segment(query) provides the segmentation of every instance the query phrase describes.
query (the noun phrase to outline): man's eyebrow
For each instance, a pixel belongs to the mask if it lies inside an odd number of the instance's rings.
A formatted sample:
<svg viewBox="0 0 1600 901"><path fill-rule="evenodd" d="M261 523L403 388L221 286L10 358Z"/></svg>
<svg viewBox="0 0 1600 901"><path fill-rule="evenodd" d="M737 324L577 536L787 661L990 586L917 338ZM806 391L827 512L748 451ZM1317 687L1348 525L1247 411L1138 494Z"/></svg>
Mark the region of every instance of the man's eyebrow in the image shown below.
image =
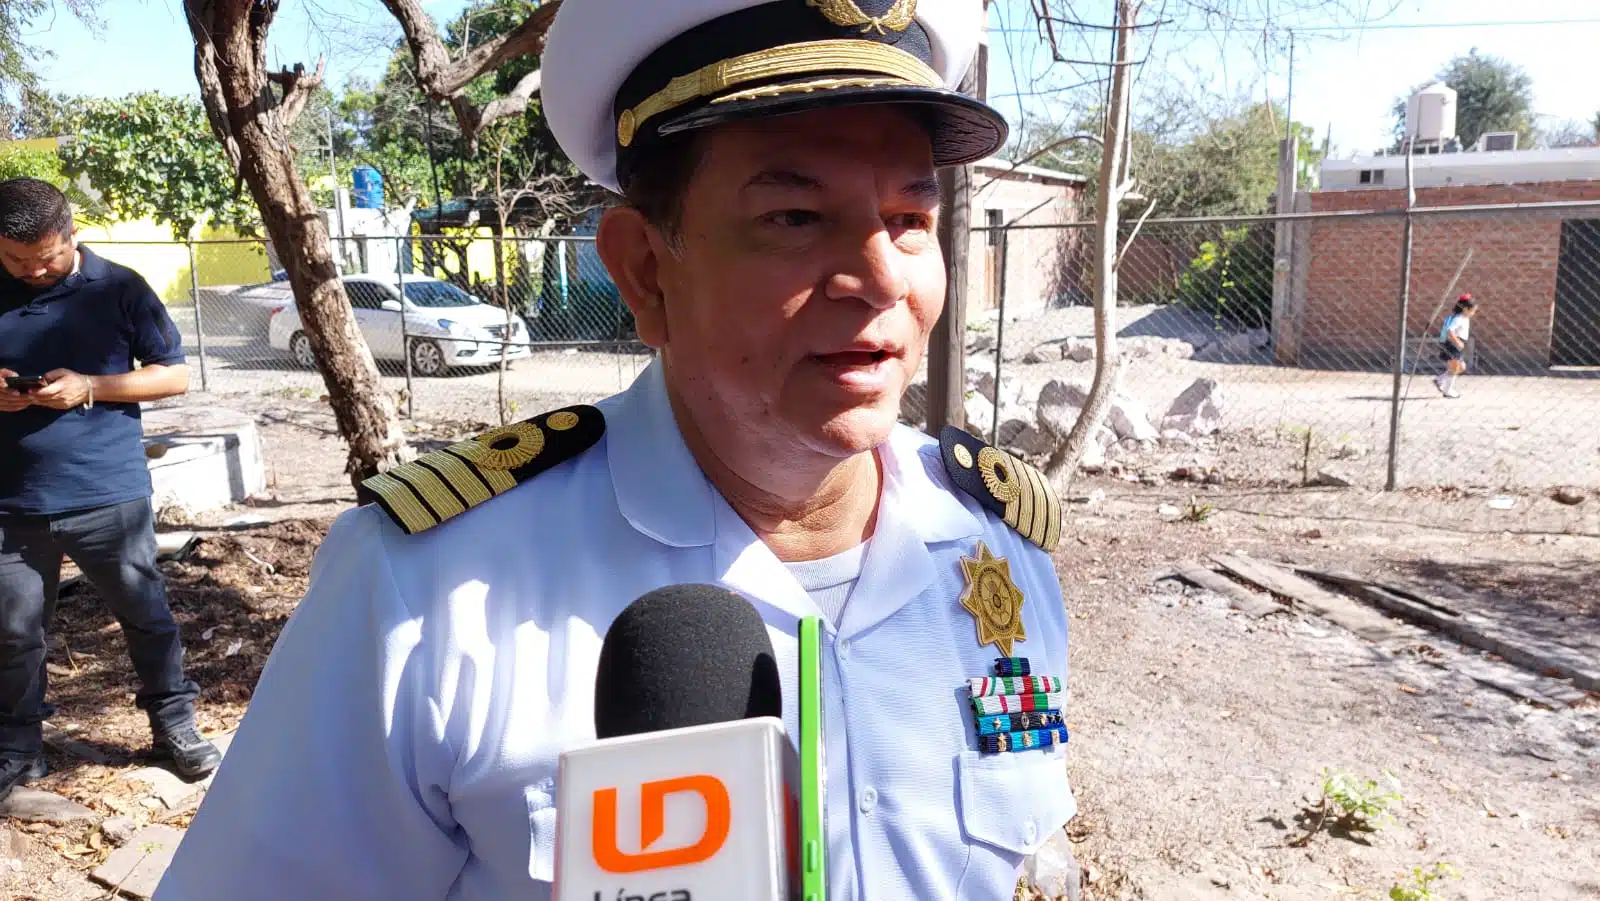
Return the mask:
<svg viewBox="0 0 1600 901"><path fill-rule="evenodd" d="M940 184L935 176L928 176L912 181L901 188L900 194L904 197L917 200L938 202L942 196Z"/></svg>
<svg viewBox="0 0 1600 901"><path fill-rule="evenodd" d="M759 172L747 181L742 190L757 187L776 187L817 191L824 190L824 185L820 180L793 170L783 169L769 169Z"/></svg>
<svg viewBox="0 0 1600 901"><path fill-rule="evenodd" d="M814 191L821 191L825 189L823 182L814 177L790 169L769 169L759 172L746 182L744 189L759 187L775 187ZM942 194L939 182L935 176L925 176L906 183L898 192L902 197L920 201L940 201Z"/></svg>

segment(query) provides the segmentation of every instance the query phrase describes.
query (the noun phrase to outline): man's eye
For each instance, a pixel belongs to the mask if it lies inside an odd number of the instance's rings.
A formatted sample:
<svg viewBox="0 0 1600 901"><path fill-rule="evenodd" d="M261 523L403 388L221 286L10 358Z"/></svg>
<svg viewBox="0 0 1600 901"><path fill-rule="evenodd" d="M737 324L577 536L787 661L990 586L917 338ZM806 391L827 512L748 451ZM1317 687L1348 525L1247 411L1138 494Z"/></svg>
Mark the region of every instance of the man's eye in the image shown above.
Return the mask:
<svg viewBox="0 0 1600 901"><path fill-rule="evenodd" d="M821 215L814 211L799 209L772 211L761 218L763 222L777 226L791 228L808 226L820 221Z"/></svg>
<svg viewBox="0 0 1600 901"><path fill-rule="evenodd" d="M889 223L892 227L905 230L929 230L932 226L932 217L925 213L905 213L890 217Z"/></svg>

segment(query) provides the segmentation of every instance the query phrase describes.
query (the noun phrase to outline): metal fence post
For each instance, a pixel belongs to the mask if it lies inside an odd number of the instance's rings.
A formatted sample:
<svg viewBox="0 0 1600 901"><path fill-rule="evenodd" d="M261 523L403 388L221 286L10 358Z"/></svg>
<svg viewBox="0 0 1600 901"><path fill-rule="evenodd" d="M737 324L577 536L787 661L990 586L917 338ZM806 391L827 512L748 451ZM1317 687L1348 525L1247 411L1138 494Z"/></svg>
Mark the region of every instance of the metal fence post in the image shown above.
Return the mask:
<svg viewBox="0 0 1600 901"><path fill-rule="evenodd" d="M1386 491L1396 490L1403 382L1407 344L1407 333L1413 240L1415 193L1413 181L1413 148L1408 138L1406 150L1406 211L1401 259L1401 279L1396 340L1396 354L1393 366L1393 385L1387 467Z"/></svg>
<svg viewBox="0 0 1600 901"><path fill-rule="evenodd" d="M1000 416L1004 326L1007 288L1008 231L1002 227L998 235L999 262L996 268L998 284L997 299L997 319L996 354L992 403L993 411L990 438L991 443L999 444L998 427Z"/></svg>
<svg viewBox="0 0 1600 901"><path fill-rule="evenodd" d="M405 301L402 254L404 250L404 236L396 235L396 266L397 286L401 304L400 319L406 393L406 417L414 420L414 391L412 377L412 349L410 345L405 305Z"/></svg>
<svg viewBox="0 0 1600 901"><path fill-rule="evenodd" d="M201 310L200 287L198 277L196 253L193 238L189 237L186 242L189 266L191 274L191 285L201 387L202 391L208 391L208 379L205 349L203 319Z"/></svg>

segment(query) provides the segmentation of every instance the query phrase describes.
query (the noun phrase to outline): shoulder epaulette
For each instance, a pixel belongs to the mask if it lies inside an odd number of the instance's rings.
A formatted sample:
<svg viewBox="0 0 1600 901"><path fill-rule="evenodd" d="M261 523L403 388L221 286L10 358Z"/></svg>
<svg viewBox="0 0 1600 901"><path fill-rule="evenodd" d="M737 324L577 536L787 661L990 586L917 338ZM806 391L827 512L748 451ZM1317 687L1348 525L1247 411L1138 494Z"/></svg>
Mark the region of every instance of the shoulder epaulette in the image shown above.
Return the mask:
<svg viewBox="0 0 1600 901"><path fill-rule="evenodd" d="M364 480L358 492L358 503L375 503L410 535L423 532L521 484L592 447L605 432L604 416L599 409L586 404L551 411L521 422L499 427Z"/></svg>
<svg viewBox="0 0 1600 901"><path fill-rule="evenodd" d="M946 471L955 485L978 500L982 506L994 513L1028 540L1048 552L1054 550L1060 539L1062 514L1058 497L1044 474L1034 467L1001 449L992 446L957 427L945 425L940 436L941 454Z"/></svg>

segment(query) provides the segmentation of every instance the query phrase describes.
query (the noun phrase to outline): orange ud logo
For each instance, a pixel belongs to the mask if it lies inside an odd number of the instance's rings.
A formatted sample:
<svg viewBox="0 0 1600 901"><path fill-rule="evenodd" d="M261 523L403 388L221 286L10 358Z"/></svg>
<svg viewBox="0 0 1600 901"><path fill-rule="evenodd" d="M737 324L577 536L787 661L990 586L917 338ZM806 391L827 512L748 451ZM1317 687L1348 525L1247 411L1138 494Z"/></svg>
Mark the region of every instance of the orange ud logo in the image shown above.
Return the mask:
<svg viewBox="0 0 1600 901"><path fill-rule="evenodd" d="M693 775L646 783L641 786L640 853L628 853L620 850L618 840L618 791L615 787L596 790L593 797L594 808L592 846L595 863L606 872L623 874L696 864L709 859L721 849L729 835L731 823L731 802L727 789L721 781L711 775ZM668 796L691 791L699 796L706 807L707 821L704 833L697 841L681 847L651 851L647 849L665 834L665 804Z"/></svg>

